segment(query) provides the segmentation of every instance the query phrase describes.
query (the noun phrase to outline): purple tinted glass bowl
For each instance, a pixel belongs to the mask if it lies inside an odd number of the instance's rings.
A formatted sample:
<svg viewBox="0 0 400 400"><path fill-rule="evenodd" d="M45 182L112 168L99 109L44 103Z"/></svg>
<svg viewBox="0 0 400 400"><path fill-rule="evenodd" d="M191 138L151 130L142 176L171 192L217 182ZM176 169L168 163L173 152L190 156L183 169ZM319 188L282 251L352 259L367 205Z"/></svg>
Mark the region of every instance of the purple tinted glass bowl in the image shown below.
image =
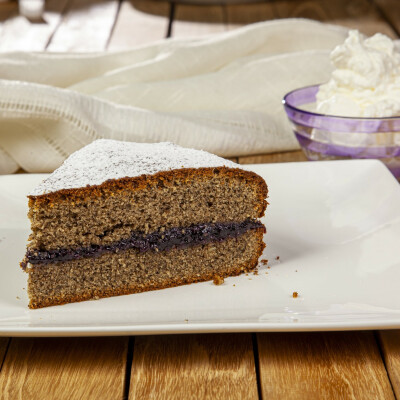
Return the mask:
<svg viewBox="0 0 400 400"><path fill-rule="evenodd" d="M355 159L379 159L389 168L396 178L400 180L400 117L374 118L365 118L343 117L320 114L306 109L312 109L315 103L319 85L315 85L295 90L287 94L282 101L298 142L309 160Z"/></svg>

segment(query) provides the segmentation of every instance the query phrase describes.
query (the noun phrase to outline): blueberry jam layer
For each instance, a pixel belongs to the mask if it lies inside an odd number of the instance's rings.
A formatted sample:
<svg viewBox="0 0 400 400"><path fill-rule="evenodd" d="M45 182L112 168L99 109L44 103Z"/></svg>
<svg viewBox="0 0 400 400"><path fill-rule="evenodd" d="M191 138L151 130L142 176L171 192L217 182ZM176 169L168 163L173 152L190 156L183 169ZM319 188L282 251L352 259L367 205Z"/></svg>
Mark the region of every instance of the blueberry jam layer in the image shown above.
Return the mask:
<svg viewBox="0 0 400 400"><path fill-rule="evenodd" d="M72 249L59 249L47 251L33 250L28 250L23 265L25 268L27 262L34 264L44 264L68 261L89 257L97 257L108 252L116 252L131 249L137 249L141 252L152 251L158 252L172 249L173 248L180 248L222 241L228 238L233 238L253 229L263 229L265 233L265 227L261 222L253 220L247 220L242 222L215 223L194 225L186 228L172 228L168 230L146 234L139 232L132 232L130 237L111 244L103 245L94 245L87 247L83 247Z"/></svg>

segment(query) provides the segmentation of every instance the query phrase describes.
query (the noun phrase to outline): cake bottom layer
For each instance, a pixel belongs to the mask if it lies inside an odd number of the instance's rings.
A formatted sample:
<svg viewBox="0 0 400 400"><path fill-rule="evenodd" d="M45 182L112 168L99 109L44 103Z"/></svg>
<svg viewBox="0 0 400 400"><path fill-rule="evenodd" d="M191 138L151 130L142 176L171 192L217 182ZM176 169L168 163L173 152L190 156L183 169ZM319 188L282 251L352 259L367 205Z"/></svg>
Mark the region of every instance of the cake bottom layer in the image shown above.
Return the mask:
<svg viewBox="0 0 400 400"><path fill-rule="evenodd" d="M213 279L215 276L224 277L237 275L244 271L248 271L256 267L259 258L265 246L263 242L263 229L255 229L247 232L237 237L218 242L195 246L182 249L177 248L166 251L142 253L135 249L114 253L106 253L96 258L84 258L71 261L31 266L27 271L29 275L28 284L28 292L30 300L29 308L38 308L86 300L141 292L165 288Z"/></svg>

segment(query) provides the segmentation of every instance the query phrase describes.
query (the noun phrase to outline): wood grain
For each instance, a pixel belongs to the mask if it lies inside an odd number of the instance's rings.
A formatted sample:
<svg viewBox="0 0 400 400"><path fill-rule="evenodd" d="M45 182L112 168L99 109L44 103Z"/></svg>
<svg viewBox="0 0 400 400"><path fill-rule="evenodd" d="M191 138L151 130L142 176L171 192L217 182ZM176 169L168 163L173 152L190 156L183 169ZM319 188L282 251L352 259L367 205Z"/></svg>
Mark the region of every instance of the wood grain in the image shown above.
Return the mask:
<svg viewBox="0 0 400 400"><path fill-rule="evenodd" d="M400 2L397 0L372 0L375 2L385 18L390 21L398 36L400 36Z"/></svg>
<svg viewBox="0 0 400 400"><path fill-rule="evenodd" d="M368 36L372 36L376 33L382 33L394 39L398 38L395 32L390 26L390 25L383 21L376 20L369 18L361 18L357 20L346 19L342 20L331 20L332 23L347 27L351 29L358 29L362 33Z"/></svg>
<svg viewBox="0 0 400 400"><path fill-rule="evenodd" d="M206 399L258 399L256 377L251 334L211 334L209 335L186 335L137 337L135 343L130 386L129 399L169 399L189 400Z"/></svg>
<svg viewBox="0 0 400 400"><path fill-rule="evenodd" d="M144 0L126 0L122 2L116 23L109 42L108 50L121 50L130 48L134 46L150 43L165 38L168 30L170 6L168 2Z"/></svg>
<svg viewBox="0 0 400 400"><path fill-rule="evenodd" d="M6 337L0 337L0 372L1 372L4 359L4 358L6 354L9 342L10 339Z"/></svg>
<svg viewBox="0 0 400 400"><path fill-rule="evenodd" d="M0 5L0 34L1 34L4 23L8 19L18 13L18 4L15 2L1 2Z"/></svg>
<svg viewBox="0 0 400 400"><path fill-rule="evenodd" d="M192 37L205 35L213 33L222 32L227 29L227 25L225 19L223 6L216 5L214 6L205 6L191 5L177 4L175 10L171 34L172 37Z"/></svg>
<svg viewBox="0 0 400 400"><path fill-rule="evenodd" d="M71 0L69 7L64 16L58 28L54 34L47 48L49 51L74 51L78 52L91 51L100 51L105 49L109 40L117 15L119 8L119 0Z"/></svg>
<svg viewBox="0 0 400 400"><path fill-rule="evenodd" d="M247 164L270 163L293 162L308 161L302 150L297 150L299 151L294 151L275 153L260 155L246 156L242 156L238 158L239 164Z"/></svg>
<svg viewBox="0 0 400 400"><path fill-rule="evenodd" d="M76 399L122 399L123 395L126 363L128 338L120 337L108 337L104 338L12 338L0 376L0 390L2 400L51 399L65 400Z"/></svg>
<svg viewBox="0 0 400 400"><path fill-rule="evenodd" d="M397 399L400 399L400 330L388 330L378 332L378 335L386 367L391 383Z"/></svg>
<svg viewBox="0 0 400 400"><path fill-rule="evenodd" d="M260 381L263 398L271 400L278 399L319 399L394 399L392 389L374 337L373 332L327 332L323 333L272 333L258 334Z"/></svg>
<svg viewBox="0 0 400 400"><path fill-rule="evenodd" d="M382 15L374 4L367 0L336 0L334 1L324 0L324 8L328 13L330 21L353 29L357 29L367 35L372 35L378 32L383 33L393 38L396 38L396 33L382 16Z"/></svg>
<svg viewBox="0 0 400 400"><path fill-rule="evenodd" d="M296 1L288 0L279 0L281 1L272 2L273 10L275 18L308 18L323 21L329 20L329 14L326 10L325 4L325 0L300 0Z"/></svg>
<svg viewBox="0 0 400 400"><path fill-rule="evenodd" d="M271 3L274 12L275 18L309 18L321 21L342 25L354 29L358 29L365 34L370 35L379 32L395 37L395 33L388 23L382 18L381 14L375 5L367 0L301 0L297 1L285 0L281 0Z"/></svg>
<svg viewBox="0 0 400 400"><path fill-rule="evenodd" d="M233 29L242 25L263 21L267 20L271 20L275 18L274 7L272 3L261 2L263 3L243 4L230 4L225 6L225 10L227 22L227 29Z"/></svg>

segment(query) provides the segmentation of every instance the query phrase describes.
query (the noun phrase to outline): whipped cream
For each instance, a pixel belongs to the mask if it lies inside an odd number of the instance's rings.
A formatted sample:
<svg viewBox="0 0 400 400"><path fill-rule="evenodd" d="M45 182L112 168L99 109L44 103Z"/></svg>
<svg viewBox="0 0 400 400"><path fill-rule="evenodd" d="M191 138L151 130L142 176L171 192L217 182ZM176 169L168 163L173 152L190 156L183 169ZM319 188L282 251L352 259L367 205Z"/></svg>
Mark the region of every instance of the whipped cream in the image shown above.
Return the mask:
<svg viewBox="0 0 400 400"><path fill-rule="evenodd" d="M368 38L356 30L351 30L344 44L337 46L331 53L331 61L335 69L329 82L320 86L317 96L317 112L331 115L355 117L381 117L400 116L400 46L386 36L380 33Z"/></svg>

